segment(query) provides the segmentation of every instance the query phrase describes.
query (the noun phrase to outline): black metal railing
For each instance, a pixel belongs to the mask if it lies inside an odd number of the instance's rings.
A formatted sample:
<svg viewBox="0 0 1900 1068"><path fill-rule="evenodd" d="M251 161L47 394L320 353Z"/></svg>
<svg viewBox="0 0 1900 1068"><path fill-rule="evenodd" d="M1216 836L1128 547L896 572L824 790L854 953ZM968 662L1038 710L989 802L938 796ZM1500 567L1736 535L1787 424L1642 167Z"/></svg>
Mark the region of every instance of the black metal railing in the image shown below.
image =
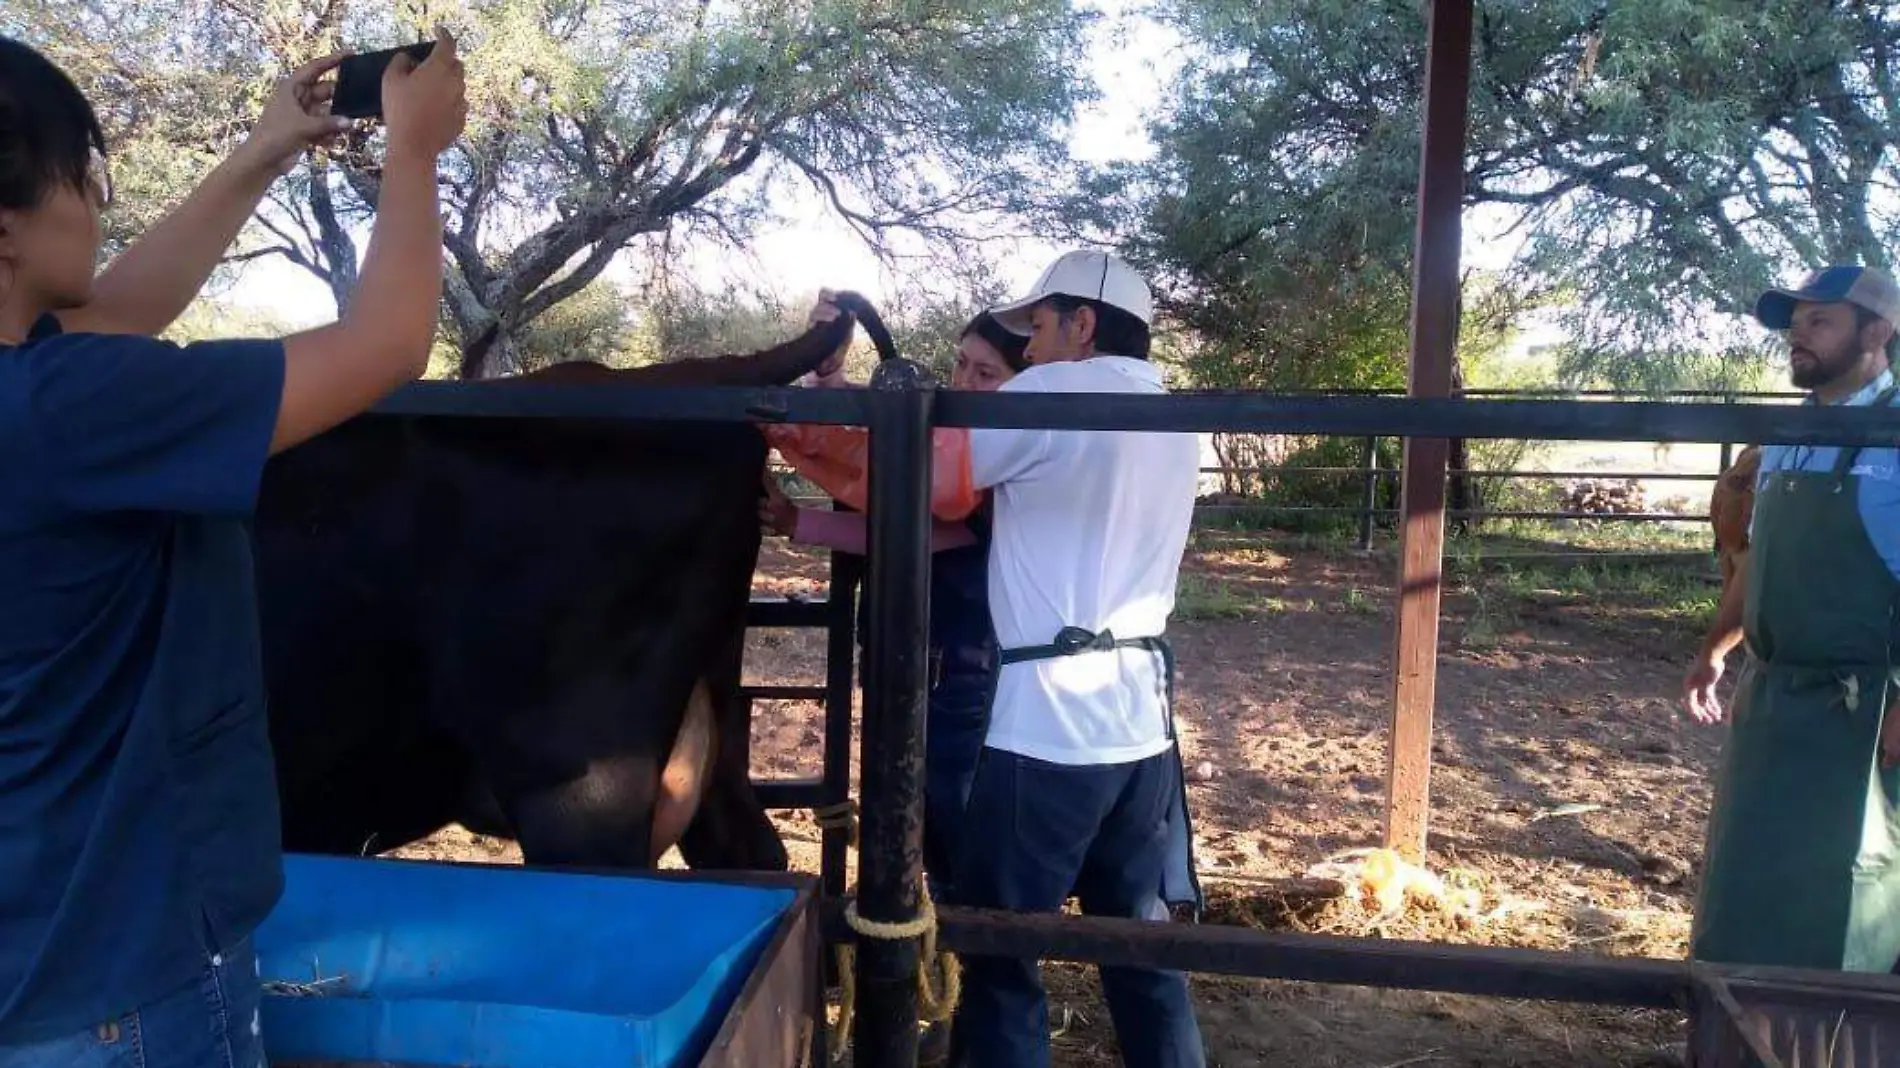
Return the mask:
<svg viewBox="0 0 1900 1068"><path fill-rule="evenodd" d="M815 422L870 427L870 564L865 593L872 605L865 683L859 909L868 920L912 921L921 903L923 712L925 706L930 437L933 426L1182 432L1232 431L1365 437L1480 438L1900 446L1900 421L1892 410L1697 403L1260 396L1234 393L1119 395L938 392L917 366L897 359L880 364L869 390L728 389L644 389L634 386L521 384L502 391L453 383L421 383L405 389L376 409L382 415L425 417ZM1687 962L1614 961L1556 975L1552 961L1481 947L1385 944L1363 968L1354 963L1365 948L1325 945L1237 929L1203 928L1130 920L1060 918L945 910L945 940L952 948L1033 958L1156 964L1241 975L1268 975L1427 988L1470 989L1460 976L1483 964L1501 990L1524 996L1645 1004L1687 1000L1694 982ZM879 939L859 948L856 1062L870 1067L916 1063L916 941Z"/></svg>
<svg viewBox="0 0 1900 1068"><path fill-rule="evenodd" d="M1400 468L1379 466L1381 436L1359 438L1360 464L1348 467L1277 463L1253 465L1224 464L1200 468L1202 475L1242 476L1261 487L1258 495L1223 489L1222 495L1239 499L1195 505L1196 521L1224 518L1251 519L1267 524L1311 517L1328 517L1355 521L1358 547L1365 552L1374 546L1376 532L1400 513L1379 503L1400 476ZM1734 442L1721 442L1717 465L1707 472L1636 470L1545 470L1533 468L1450 469L1447 478L1491 482L1676 482L1712 485L1733 462ZM1668 509L1612 511L1482 505L1447 510L1448 519L1463 521L1507 520L1604 524L1705 524L1711 519L1706 510L1686 512ZM1586 399L1592 401L1671 401L1707 399L1727 404L1791 401L1806 396L1796 392L1676 390L1651 393L1612 390L1507 389L1469 389L1459 396L1475 399ZM1289 487L1323 479L1356 481L1359 501L1353 506L1286 503L1273 499ZM1289 391L1276 397L1398 397L1398 390ZM829 498L796 494L789 499L798 504L823 504ZM1663 444L1640 438L1624 444ZM775 464L781 474L791 469ZM1678 555L1702 555L1691 550Z"/></svg>

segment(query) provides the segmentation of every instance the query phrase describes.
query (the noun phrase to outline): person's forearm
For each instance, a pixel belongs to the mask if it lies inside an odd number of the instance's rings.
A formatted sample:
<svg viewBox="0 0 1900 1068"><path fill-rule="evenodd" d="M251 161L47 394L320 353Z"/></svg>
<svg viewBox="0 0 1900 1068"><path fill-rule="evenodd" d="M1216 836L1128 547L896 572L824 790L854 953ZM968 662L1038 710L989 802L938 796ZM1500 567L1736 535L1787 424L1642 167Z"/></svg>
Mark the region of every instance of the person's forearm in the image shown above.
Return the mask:
<svg viewBox="0 0 1900 1068"><path fill-rule="evenodd" d="M439 213L436 164L431 156L392 150L385 161L375 222L361 272L343 321L347 329L371 333L376 344L399 350L427 349L435 337L443 277L442 225Z"/></svg>
<svg viewBox="0 0 1900 1068"><path fill-rule="evenodd" d="M792 468L838 501L861 511L866 508L868 489L868 435L864 427L811 424L767 424L760 425L766 439ZM932 431L931 510L936 519L954 522L966 519L981 500L981 487L974 486L967 428L938 427Z"/></svg>
<svg viewBox="0 0 1900 1068"><path fill-rule="evenodd" d="M339 321L286 339L284 396L272 442L273 452L288 448L361 411L392 390L420 376L425 371L436 328L443 271L434 159L392 151L386 159L380 201L367 256L345 316Z"/></svg>
<svg viewBox="0 0 1900 1068"><path fill-rule="evenodd" d="M865 555L867 543L867 529L864 514L854 512L839 512L799 506L795 511L797 518L791 539L796 543L859 555Z"/></svg>
<svg viewBox="0 0 1900 1068"><path fill-rule="evenodd" d="M794 542L860 555L867 552L868 534L866 516L858 512L843 512L801 507L796 509L797 519L792 536ZM928 550L935 553L977 544L977 538L965 523L933 520Z"/></svg>
<svg viewBox="0 0 1900 1068"><path fill-rule="evenodd" d="M269 188L277 172L254 152L241 148L225 160L177 206L116 259L95 280L93 299L83 311L87 328L103 332L157 334L168 328L195 298Z"/></svg>
<svg viewBox="0 0 1900 1068"><path fill-rule="evenodd" d="M1700 656L1706 662L1720 662L1742 640L1744 632L1743 621L1747 579L1744 559L1738 561L1737 569L1731 580L1724 588L1715 619L1701 647Z"/></svg>

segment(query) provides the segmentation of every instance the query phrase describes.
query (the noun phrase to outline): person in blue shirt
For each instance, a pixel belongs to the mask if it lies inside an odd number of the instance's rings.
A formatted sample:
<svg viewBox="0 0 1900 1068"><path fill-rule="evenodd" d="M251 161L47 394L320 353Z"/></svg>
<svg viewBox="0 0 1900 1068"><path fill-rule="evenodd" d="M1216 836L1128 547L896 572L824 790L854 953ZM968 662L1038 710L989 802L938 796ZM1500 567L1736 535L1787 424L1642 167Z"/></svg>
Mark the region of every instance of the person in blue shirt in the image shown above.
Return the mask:
<svg viewBox="0 0 1900 1068"><path fill-rule="evenodd" d="M26 44L0 37L0 469L0 804L0 1068L261 1066L258 979L249 938L281 892L281 853L246 520L267 458L353 416L425 369L443 281L435 159L459 135L467 110L454 42L443 35L426 63L393 62L383 82L388 139L378 214L355 294L340 322L285 338L174 345L154 339L189 303L275 178L343 125L327 113L335 56L302 67L279 83L248 139L174 210L95 278L103 211L112 196L103 135L90 103L61 70Z"/></svg>
<svg viewBox="0 0 1900 1068"><path fill-rule="evenodd" d="M1748 656L1736 693L1715 791L1691 944L1693 958L1735 964L1887 972L1900 960L1900 677L1900 451L1890 447L1766 445L1762 448L1747 550L1740 553L1711 630L1683 684L1691 718L1711 725L1725 718L1716 693L1728 652L1745 640ZM1758 300L1755 314L1765 326L1787 332L1794 385L1811 391L1808 405L1895 407L1897 394L1889 358L1900 319L1900 289L1881 271L1838 265L1814 272L1795 289L1770 291Z"/></svg>

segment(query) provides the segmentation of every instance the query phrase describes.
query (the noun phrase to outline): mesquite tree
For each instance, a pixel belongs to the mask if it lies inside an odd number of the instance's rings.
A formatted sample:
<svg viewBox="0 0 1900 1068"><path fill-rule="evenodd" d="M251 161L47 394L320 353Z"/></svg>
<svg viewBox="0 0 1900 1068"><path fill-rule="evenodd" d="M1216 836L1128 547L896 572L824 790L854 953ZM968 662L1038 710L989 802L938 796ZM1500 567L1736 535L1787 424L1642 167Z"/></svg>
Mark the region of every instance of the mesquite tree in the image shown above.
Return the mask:
<svg viewBox="0 0 1900 1068"><path fill-rule="evenodd" d="M1658 386L1720 368L1710 352L1748 349L1758 336L1728 317L1746 311L1761 288L1827 262L1889 263L1900 227L1900 110L1900 3L1877 0L1478 0L1475 22L1466 202L1528 239L1507 280L1517 294L1565 309L1570 372ZM1105 174L1096 199L1121 204L1132 251L1162 278L1183 318L1215 334L1360 320L1376 333L1403 329L1402 293L1410 267L1425 36L1424 5L1406 0L1166 0L1162 7L1190 45L1185 75L1159 124L1154 160Z"/></svg>
<svg viewBox="0 0 1900 1068"><path fill-rule="evenodd" d="M788 182L807 185L870 239L899 228L948 239L988 218L1033 212L1065 173L1062 128L1089 88L1079 69L1085 17L1062 0L706 0L441 0L397 6L360 0L15 0L0 16L0 30L31 40L73 73L103 110L127 211L112 221L115 235L136 231L231 146L257 111L271 76L332 49L388 47L446 23L461 36L470 79L471 116L466 136L442 165L450 270L444 319L467 376L517 369L517 349L536 320L589 286L630 243L683 228L739 245ZM340 308L354 282L378 188L373 128L313 158L277 185L238 257L282 256L324 281ZM826 280L814 263L812 288Z"/></svg>

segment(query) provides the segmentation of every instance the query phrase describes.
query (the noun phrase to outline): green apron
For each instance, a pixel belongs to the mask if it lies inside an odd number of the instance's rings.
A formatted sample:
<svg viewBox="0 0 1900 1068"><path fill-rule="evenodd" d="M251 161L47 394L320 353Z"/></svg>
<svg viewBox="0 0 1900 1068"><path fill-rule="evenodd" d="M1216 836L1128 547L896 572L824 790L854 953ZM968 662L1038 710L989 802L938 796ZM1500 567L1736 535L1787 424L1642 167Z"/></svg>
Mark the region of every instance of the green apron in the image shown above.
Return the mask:
<svg viewBox="0 0 1900 1068"><path fill-rule="evenodd" d="M1879 767L1880 720L1892 696L1900 584L1867 536L1858 506L1858 480L1851 472L1859 447L1844 447L1832 472L1775 471L1757 491L1744 616L1748 661L1740 678L1716 787L1690 955L1704 961L1888 973L1900 954L1900 773ZM1889 405L1896 391L1887 390L1874 405Z"/></svg>

